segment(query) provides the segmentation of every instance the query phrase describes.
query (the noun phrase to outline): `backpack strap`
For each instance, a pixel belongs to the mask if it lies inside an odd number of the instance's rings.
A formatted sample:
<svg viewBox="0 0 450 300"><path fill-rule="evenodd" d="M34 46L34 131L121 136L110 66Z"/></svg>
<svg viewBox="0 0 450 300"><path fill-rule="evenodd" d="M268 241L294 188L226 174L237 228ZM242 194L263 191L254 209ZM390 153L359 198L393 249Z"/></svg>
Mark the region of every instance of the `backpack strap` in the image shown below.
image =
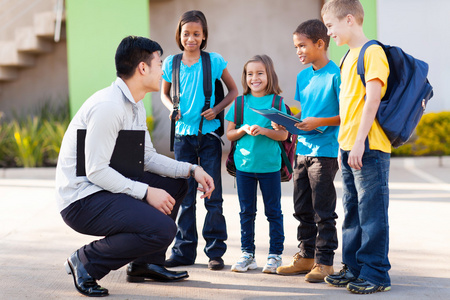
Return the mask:
<svg viewBox="0 0 450 300"><path fill-rule="evenodd" d="M371 40L367 42L366 42L361 49L361 50L358 57L357 66L357 74L360 75L361 80L364 86L366 86L365 76L365 72L364 57L366 51L369 46L374 45L380 45L384 50L384 45L378 41L376 40Z"/></svg>
<svg viewBox="0 0 450 300"><path fill-rule="evenodd" d="M234 122L236 124L236 128L238 128L242 125L243 121L243 113L244 99L244 95L243 95L240 97L237 97L235 100ZM240 98L240 102L239 99L239 98Z"/></svg>
<svg viewBox="0 0 450 300"><path fill-rule="evenodd" d="M179 91L180 85L179 81L180 75L180 66L182 58L182 53L181 53L179 54L178 54L173 57L172 66L172 83L171 87L172 91L172 100L174 108L174 110L178 110L179 108L180 94L180 89Z"/></svg>
<svg viewBox="0 0 450 300"><path fill-rule="evenodd" d="M282 159L288 170L290 174L294 173L290 162L282 142L280 141L278 141L279 146L281 150L281 153ZM272 102L272 107L276 108L281 111L283 97L274 94L274 96Z"/></svg>
<svg viewBox="0 0 450 300"><path fill-rule="evenodd" d="M205 98L205 102L201 112L203 112L209 109L210 107L210 101L212 94L212 86L211 65L211 61L209 53L204 51L201 51L202 64L203 76L203 87ZM204 119L205 118L201 117L199 127L198 133L197 137L200 143L202 135L202 128Z"/></svg>
<svg viewBox="0 0 450 300"><path fill-rule="evenodd" d="M176 118L179 112L180 92L179 88L180 86L179 82L180 72L180 67L182 56L181 52L173 57L172 66L172 80L171 91L173 107L173 110L171 118L171 122L170 145L170 151L174 151L174 147L175 129Z"/></svg>
<svg viewBox="0 0 450 300"><path fill-rule="evenodd" d="M272 107L276 108L281 111L281 106L283 97L274 94L274 96L272 102Z"/></svg>

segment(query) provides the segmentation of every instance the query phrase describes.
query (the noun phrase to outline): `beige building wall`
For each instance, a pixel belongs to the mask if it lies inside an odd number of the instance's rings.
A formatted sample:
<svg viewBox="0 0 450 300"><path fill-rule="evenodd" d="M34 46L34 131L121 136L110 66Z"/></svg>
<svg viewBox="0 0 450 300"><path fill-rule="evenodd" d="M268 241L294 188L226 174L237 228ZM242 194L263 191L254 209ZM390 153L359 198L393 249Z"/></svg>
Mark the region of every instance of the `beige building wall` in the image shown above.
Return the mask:
<svg viewBox="0 0 450 300"><path fill-rule="evenodd" d="M53 44L51 51L47 53L31 54L34 58L35 62L33 66L19 68L17 79L10 81L0 81L0 112L4 112L5 116L11 116L13 112L21 113L24 112L30 112L37 107L42 104L49 101L56 102L67 101L68 95L67 64L66 40L62 39L59 43L54 43L49 36L48 41ZM15 40L17 34L17 30L27 27L31 27L35 25L34 20L39 13L55 12L55 8L56 0L2 0L0 7L0 42L11 42Z"/></svg>
<svg viewBox="0 0 450 300"><path fill-rule="evenodd" d="M48 102L57 104L67 101L68 97L67 55L66 46L66 41L61 41L53 46L52 52L44 54L36 55L35 64L32 68L24 68L20 69L17 80L0 83L0 111L5 111L7 115L11 115L12 112L23 113L31 112L36 108L43 104Z"/></svg>
<svg viewBox="0 0 450 300"><path fill-rule="evenodd" d="M172 0L150 0L150 24L151 38L159 42L165 51L163 57L181 52L175 41L175 31L180 15L186 11L195 9L203 11L207 19L209 35L206 51L220 53L228 62L228 68L238 87L239 93L242 93L241 75L243 66L249 58L257 54L267 54L273 59L282 91L282 95L286 100L287 104L298 106L294 101L296 78L297 73L304 68L299 61L296 55L292 40L292 33L301 22L314 18L320 18L320 9L323 1L316 0ZM158 151L169 155L169 133L170 125L168 117L169 112L161 103L159 93L153 93L152 100L153 112L157 122L152 139ZM229 144L227 140L223 151L229 150Z"/></svg>

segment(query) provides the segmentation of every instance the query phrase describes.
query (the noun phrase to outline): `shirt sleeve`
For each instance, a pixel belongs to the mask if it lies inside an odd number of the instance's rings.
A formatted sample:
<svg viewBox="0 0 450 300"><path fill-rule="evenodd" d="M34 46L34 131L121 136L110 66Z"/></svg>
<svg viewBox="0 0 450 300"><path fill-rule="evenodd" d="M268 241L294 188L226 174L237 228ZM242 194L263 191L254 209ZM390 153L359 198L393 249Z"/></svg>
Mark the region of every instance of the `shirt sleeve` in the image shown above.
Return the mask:
<svg viewBox="0 0 450 300"><path fill-rule="evenodd" d="M163 62L162 68L163 72L163 79L167 82L172 82L172 71L173 55L169 55Z"/></svg>
<svg viewBox="0 0 450 300"><path fill-rule="evenodd" d="M235 121L234 115L235 109L235 101L233 101L225 117L225 119L229 121L234 123Z"/></svg>
<svg viewBox="0 0 450 300"><path fill-rule="evenodd" d="M213 79L220 79L222 76L223 70L227 67L227 63L221 55L217 53L211 52L210 55L212 69Z"/></svg>

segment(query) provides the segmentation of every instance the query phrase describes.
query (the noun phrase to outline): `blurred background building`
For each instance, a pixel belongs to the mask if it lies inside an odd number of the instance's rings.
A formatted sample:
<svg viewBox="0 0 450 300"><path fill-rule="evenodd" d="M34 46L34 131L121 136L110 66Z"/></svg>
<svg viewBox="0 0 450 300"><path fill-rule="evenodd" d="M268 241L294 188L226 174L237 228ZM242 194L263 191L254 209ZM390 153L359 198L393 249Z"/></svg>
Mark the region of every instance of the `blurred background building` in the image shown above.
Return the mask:
<svg viewBox="0 0 450 300"><path fill-rule="evenodd" d="M292 41L292 33L301 22L314 18L320 18L320 10L325 0L110 0L0 0L0 84L0 111L6 116L28 111L44 103L63 103L69 99L72 117L84 101L94 92L111 84L115 79L114 53L121 39L128 35L146 36L159 42L165 51L163 57L180 52L175 41L175 29L180 16L185 11L195 9L203 11L208 21L209 33L207 51L220 53L228 62L228 68L242 93L241 76L243 65L254 54L267 54L273 59L286 102L290 105L297 106L294 100L296 74L304 68L298 60ZM434 97L428 105L427 112L450 111L450 99L444 95L446 82L450 80L450 60L446 58L450 43L446 33L449 23L450 1L444 0L361 0L365 10L365 32L371 38L376 38L387 44L400 46L408 53L427 62L430 66L429 79L434 88ZM168 154L169 142L169 128L168 111L161 103L159 93L153 93L144 99L149 115L153 115L156 124L152 138L158 151ZM337 64L347 49L338 47L331 40L329 54Z"/></svg>

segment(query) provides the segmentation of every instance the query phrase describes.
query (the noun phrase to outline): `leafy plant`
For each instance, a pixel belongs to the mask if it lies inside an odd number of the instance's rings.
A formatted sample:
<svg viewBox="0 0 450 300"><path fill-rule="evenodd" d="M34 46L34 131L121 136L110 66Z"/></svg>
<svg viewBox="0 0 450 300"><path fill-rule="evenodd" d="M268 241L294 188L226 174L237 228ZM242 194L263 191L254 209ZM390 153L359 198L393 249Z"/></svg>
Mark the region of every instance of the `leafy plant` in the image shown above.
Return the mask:
<svg viewBox="0 0 450 300"><path fill-rule="evenodd" d="M13 133L17 151L15 157L15 161L18 166L29 167L35 167L42 166L43 162L44 152L42 148L42 124L37 117L27 117L25 120L20 122L15 120L12 123Z"/></svg>

